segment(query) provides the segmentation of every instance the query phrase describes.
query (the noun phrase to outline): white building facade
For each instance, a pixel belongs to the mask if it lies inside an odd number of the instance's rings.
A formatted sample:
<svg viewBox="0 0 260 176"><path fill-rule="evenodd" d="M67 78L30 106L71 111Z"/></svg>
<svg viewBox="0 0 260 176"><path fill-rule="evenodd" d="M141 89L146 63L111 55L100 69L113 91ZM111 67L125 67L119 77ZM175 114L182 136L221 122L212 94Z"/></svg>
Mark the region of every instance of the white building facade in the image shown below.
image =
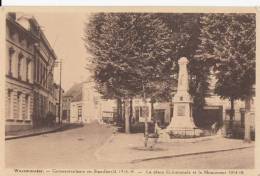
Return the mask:
<svg viewBox="0 0 260 176"><path fill-rule="evenodd" d="M70 103L70 122L73 123L89 123L95 121L101 122L106 121L107 118L113 118L116 107L116 101L114 100L110 100L102 99L101 95L95 90L94 86L94 82L90 81L86 82L84 82L82 88L82 99L79 101L75 101Z"/></svg>

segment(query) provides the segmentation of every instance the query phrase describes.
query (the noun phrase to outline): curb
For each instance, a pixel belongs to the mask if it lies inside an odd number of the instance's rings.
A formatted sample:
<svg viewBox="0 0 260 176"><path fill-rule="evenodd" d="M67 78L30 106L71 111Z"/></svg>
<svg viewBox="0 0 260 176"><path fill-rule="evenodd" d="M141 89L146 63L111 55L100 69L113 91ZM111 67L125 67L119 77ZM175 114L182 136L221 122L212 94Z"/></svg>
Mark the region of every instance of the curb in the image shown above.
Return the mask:
<svg viewBox="0 0 260 176"><path fill-rule="evenodd" d="M130 163L138 163L152 160L170 158L174 158L186 156L198 155L203 154L215 153L228 151L239 150L254 147L252 146L246 146L244 147L235 148L225 149L220 150L204 151L200 152L188 153L180 154L172 155L168 155L155 157L140 159L138 159L130 161Z"/></svg>
<svg viewBox="0 0 260 176"><path fill-rule="evenodd" d="M18 136L6 137L5 140L9 140L22 138L35 136L49 133L53 133L61 130L64 126L60 126L62 127L58 127L58 128L47 131L42 132L38 132L30 134L22 135Z"/></svg>

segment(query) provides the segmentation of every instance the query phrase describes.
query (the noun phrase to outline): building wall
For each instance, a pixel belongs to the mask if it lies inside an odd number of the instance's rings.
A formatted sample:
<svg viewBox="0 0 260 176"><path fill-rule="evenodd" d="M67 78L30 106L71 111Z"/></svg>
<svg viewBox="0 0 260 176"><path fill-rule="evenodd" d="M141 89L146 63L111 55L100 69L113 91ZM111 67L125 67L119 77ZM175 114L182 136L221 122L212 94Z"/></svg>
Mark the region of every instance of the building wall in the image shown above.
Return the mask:
<svg viewBox="0 0 260 176"><path fill-rule="evenodd" d="M164 122L168 124L169 123L170 123L172 117L170 116L172 116L171 111L171 103L167 102L157 102L159 103L154 103L154 109L155 111L159 110L163 110L164 112Z"/></svg>
<svg viewBox="0 0 260 176"><path fill-rule="evenodd" d="M54 53L43 33L40 29L39 25L33 17L22 14L8 13L6 19L6 97L5 101L6 107L6 132L26 129L41 125L43 120L48 112L52 112L55 114L55 109L56 101L53 90L53 64L56 58Z"/></svg>
<svg viewBox="0 0 260 176"><path fill-rule="evenodd" d="M114 100L108 100L102 99L100 94L95 90L93 82L85 82L82 87L82 100L80 101L71 102L72 98L71 96L69 101L69 97L65 97L63 102L64 106L64 112L65 110L70 112L70 118L69 118L71 123L79 122L88 123L95 121L99 121L100 123L103 119L103 116L107 114L108 113L114 113L114 112L116 108L116 101ZM81 115L79 116L79 109L83 109L81 110ZM70 105L70 109L68 109L69 104Z"/></svg>
<svg viewBox="0 0 260 176"><path fill-rule="evenodd" d="M70 117L70 108L72 97L70 96L63 96L62 101L62 115L63 119L67 120L69 123Z"/></svg>
<svg viewBox="0 0 260 176"><path fill-rule="evenodd" d="M83 102L81 101L77 101L79 102L71 102L70 107L70 123L81 123L85 122L85 120L83 114Z"/></svg>
<svg viewBox="0 0 260 176"><path fill-rule="evenodd" d="M147 118L148 122L151 122L152 120L152 106L149 99L146 100L146 104L142 99L138 98L134 98L133 101L133 112L134 122L145 122L145 116L149 117ZM154 115L153 113L154 120L156 120L160 121L165 124L166 124L170 123L171 117L171 103L169 102L157 102L153 104ZM129 111L129 107L128 106L127 111ZM130 113L128 112L127 112L128 114Z"/></svg>
<svg viewBox="0 0 260 176"><path fill-rule="evenodd" d="M227 113L230 108L230 102L227 100L220 99L220 97L215 95L207 98L206 99L206 104L204 108L206 112L212 111L213 115L216 111L216 113L220 111L222 113L220 114L215 114L219 117L211 116L213 117L207 117L206 121L207 120L212 121L212 124L215 121L220 121L220 123L224 123L222 122L230 120L228 113ZM148 121L151 121L151 103L149 103L149 99L147 99L147 103L144 103L142 99L135 98L134 100L133 98L133 112L134 122L144 122L145 120L144 115L146 114L148 118ZM162 116L163 114L164 119L162 120L164 124L169 124L171 120L174 109L174 106L169 102L157 102L153 104L154 112L154 118L156 119ZM243 111L245 108L245 102L240 100L234 102L235 112L234 123L241 124L244 119L243 116ZM251 114L252 118L250 118L251 122L249 123L254 124L254 98L251 102ZM126 112L127 115L129 115L130 107L129 103L127 103ZM148 113L143 113L141 109L145 107L146 105ZM214 118L215 119L210 119L210 118ZM143 116L140 114L144 114Z"/></svg>
<svg viewBox="0 0 260 176"><path fill-rule="evenodd" d="M82 101L84 102L83 109L83 115L85 120L83 120L87 123L97 120L100 121L101 117L100 116L101 107L100 105L101 97L99 93L95 90L94 86L94 82L86 82L83 84L82 91Z"/></svg>
<svg viewBox="0 0 260 176"><path fill-rule="evenodd" d="M33 101L34 97L32 89L33 79L33 68L34 58L33 54L34 52L33 47L34 39L29 32L22 28L22 26L9 16L7 16L6 21L6 65L5 67L6 73L5 104L6 132L19 130L23 129L27 129L32 127Z"/></svg>
<svg viewBox="0 0 260 176"><path fill-rule="evenodd" d="M223 121L229 121L230 119L228 112L229 111L231 107L230 103L231 102L226 99L222 99L218 96L214 95L207 98L206 99L206 107L211 106L217 106L222 107L222 113ZM245 122L243 122L244 120L243 113L245 109L245 101L237 100L234 103L234 110L235 112L234 117L233 119L235 124L239 125L240 124ZM250 118L252 126L253 128L254 126L254 111L255 97L254 97L251 102L251 114L252 118Z"/></svg>
<svg viewBox="0 0 260 176"><path fill-rule="evenodd" d="M39 25L35 19L31 17L31 30L37 35L38 39L35 45L35 49L34 78L34 95L35 93L34 105L38 108L34 108L35 122L35 126L42 126L48 112L50 112L55 115L57 120L57 102L58 104L56 87L55 87L53 75L54 73L54 64L56 59L57 59L55 54L53 50L45 36Z"/></svg>
<svg viewBox="0 0 260 176"><path fill-rule="evenodd" d="M101 99L100 102L100 110L99 117L100 117L99 119L103 121L107 121L106 120L111 122L115 120L114 118L116 114L115 114L117 111L117 104L116 100L107 99L105 100L106 99Z"/></svg>

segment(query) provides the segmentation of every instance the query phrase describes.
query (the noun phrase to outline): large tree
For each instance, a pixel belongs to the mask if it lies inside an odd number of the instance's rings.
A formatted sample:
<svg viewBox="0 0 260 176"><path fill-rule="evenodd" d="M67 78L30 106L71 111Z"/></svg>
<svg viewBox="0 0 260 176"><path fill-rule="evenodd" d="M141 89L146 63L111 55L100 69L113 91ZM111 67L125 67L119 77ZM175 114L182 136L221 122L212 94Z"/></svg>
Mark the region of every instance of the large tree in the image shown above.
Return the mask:
<svg viewBox="0 0 260 176"><path fill-rule="evenodd" d="M190 94L194 97L195 111L201 110L206 100L204 100L208 85L207 80L207 66L201 60L194 57L199 43L198 39L200 32L200 18L201 14L192 14L142 13L99 13L92 16L86 27L85 34L86 49L91 53L92 57L90 58L93 77L96 81L98 90L105 96L109 98L116 98L119 100L122 98L131 98L135 96L139 96L151 98L152 102L157 101L170 101L177 83L178 63L178 59L184 55L190 59L189 70L191 76L190 89Z"/></svg>
<svg viewBox="0 0 260 176"><path fill-rule="evenodd" d="M253 84L255 84L255 14L204 14L201 19L202 26L200 39L201 43L198 50L199 55L201 59L212 64L217 81L215 87L215 93L224 99L229 99L231 104L230 121L231 128L234 115L234 100L241 99L243 100L252 94L251 90Z"/></svg>
<svg viewBox="0 0 260 176"><path fill-rule="evenodd" d="M171 37L169 30L159 17L153 14L133 13L99 13L92 16L85 30L85 37L86 47L92 56L90 59L94 78L97 84L97 88L102 94L111 98L127 98L131 99L136 96L143 96L144 92L150 96L156 87L155 84L159 77L163 75L163 69L168 61L170 46L175 44ZM130 120L128 120L126 116L127 123Z"/></svg>

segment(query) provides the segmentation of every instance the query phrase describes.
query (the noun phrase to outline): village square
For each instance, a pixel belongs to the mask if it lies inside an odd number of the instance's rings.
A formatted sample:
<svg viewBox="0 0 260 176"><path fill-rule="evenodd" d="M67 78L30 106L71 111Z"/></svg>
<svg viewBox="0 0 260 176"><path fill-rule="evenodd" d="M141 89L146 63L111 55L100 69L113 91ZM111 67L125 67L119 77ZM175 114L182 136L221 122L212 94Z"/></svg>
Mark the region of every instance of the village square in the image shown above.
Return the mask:
<svg viewBox="0 0 260 176"><path fill-rule="evenodd" d="M5 100L5 163L7 168L114 168L137 169L253 169L255 165L255 101L256 19L255 14L243 13L204 13L82 13L29 13L7 12L6 17Z"/></svg>

